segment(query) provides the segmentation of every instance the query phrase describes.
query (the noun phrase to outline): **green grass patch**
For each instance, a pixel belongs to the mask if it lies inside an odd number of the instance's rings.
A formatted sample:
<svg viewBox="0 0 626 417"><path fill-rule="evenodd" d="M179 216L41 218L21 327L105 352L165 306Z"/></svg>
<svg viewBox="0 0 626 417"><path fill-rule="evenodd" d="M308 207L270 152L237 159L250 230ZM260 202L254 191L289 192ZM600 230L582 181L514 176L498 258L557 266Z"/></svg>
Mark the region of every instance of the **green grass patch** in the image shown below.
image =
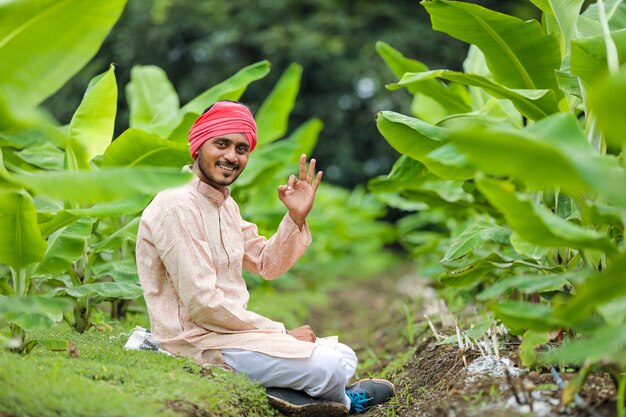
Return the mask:
<svg viewBox="0 0 626 417"><path fill-rule="evenodd" d="M73 341L79 351L79 358L70 358L67 351L51 351L37 346L29 355L21 355L4 351L0 353L0 413L19 416L127 416L131 415L170 416L204 415L209 416L274 416L275 412L267 404L264 389L242 376L215 368L205 369L191 361L148 351L127 351L122 348L128 337L119 334L129 330L122 325L116 326L111 330L101 331L93 328L82 334L78 334L63 324L52 329L31 334L32 338L59 338Z"/></svg>

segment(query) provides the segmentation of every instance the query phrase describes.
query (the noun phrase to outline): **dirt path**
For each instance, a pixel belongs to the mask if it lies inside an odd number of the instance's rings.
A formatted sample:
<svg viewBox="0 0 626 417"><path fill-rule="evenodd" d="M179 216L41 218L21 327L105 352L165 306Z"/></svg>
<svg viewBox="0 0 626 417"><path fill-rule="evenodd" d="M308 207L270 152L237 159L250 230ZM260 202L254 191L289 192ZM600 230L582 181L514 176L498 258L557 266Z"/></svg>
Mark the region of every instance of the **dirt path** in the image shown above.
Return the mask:
<svg viewBox="0 0 626 417"><path fill-rule="evenodd" d="M416 275L412 267L404 267L383 276L352 284L347 289L331 292L331 307L313 313L310 322L320 335L339 334L342 340L355 349L361 363L356 377L381 376L392 380L396 386L397 395L389 403L371 410L362 415L368 417L397 416L440 416L453 417L476 416L502 416L511 417L529 415L548 417L557 416L616 416L615 389L606 374L592 375L580 395L593 409L583 410L573 405L565 406L561 404L560 397L562 392L547 369L532 371L518 367L518 341L511 337L503 337L499 344L499 360L492 354L488 356L476 350L461 352L456 344L437 344L432 331L423 317L424 312L440 302L425 280ZM433 323L440 333L451 335L454 331L433 318ZM573 373L561 375L566 380L572 377Z"/></svg>

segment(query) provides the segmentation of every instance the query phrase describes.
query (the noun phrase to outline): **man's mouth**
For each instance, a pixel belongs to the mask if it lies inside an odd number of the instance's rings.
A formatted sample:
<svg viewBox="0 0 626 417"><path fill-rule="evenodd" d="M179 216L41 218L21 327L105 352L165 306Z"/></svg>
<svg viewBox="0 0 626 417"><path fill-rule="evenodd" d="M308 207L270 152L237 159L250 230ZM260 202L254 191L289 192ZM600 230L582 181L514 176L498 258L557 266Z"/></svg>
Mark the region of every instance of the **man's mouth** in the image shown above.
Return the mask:
<svg viewBox="0 0 626 417"><path fill-rule="evenodd" d="M219 161L216 165L220 168L225 170L233 172L237 170L239 166L230 164L223 163L219 163Z"/></svg>

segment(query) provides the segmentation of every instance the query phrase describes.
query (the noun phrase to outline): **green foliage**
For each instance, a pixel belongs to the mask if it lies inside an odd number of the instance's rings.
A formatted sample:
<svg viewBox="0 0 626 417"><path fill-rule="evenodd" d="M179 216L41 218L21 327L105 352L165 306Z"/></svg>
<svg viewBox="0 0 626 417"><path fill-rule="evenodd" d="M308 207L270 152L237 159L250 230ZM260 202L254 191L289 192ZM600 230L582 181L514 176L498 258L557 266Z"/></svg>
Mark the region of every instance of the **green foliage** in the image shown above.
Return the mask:
<svg viewBox="0 0 626 417"><path fill-rule="evenodd" d="M70 0L60 3L53 0L40 1L26 0L14 2L6 2L0 5L1 26L0 37L0 61L13 64L3 66L0 72L0 95L6 103L10 103L13 114L22 114L38 105L60 88L93 57L124 9L127 0L102 0L95 2L89 2L82 0Z"/></svg>
<svg viewBox="0 0 626 417"><path fill-rule="evenodd" d="M414 97L411 116L385 111L378 114L378 130L393 147L404 154L388 177L371 180L370 188L388 202L391 193L420 205L419 221L398 229L403 240L437 229L436 239L413 240L418 246L411 251L421 265L436 261L446 270L436 275L445 285L470 288L478 301L491 300L486 307L515 334L525 336L519 352L525 365L530 365L538 359L534 348L549 341L549 331L565 329L574 337L546 359L563 358L593 366L613 366L624 372L625 344L608 340L610 331L622 334L626 317L620 304L626 294L624 232L626 221L626 173L623 162L623 87L626 40L626 5L622 2L599 2L580 13L583 1L533 1L543 13L542 23L523 20L468 3L439 0L422 1L435 29L471 44L464 72L441 69L430 70L385 44L378 44L378 52L400 81L387 86L392 90L406 88ZM463 199L432 198L432 184L455 185L465 194ZM453 109L449 104L451 90L468 105L467 109ZM435 103L437 112L427 110Z"/></svg>
<svg viewBox="0 0 626 417"><path fill-rule="evenodd" d="M65 150L66 168L71 170L76 169L89 169L89 162L95 157L103 154L111 142L113 135L114 122L117 108L117 88L113 65L107 72L92 79L78 108L74 114L70 122Z"/></svg>
<svg viewBox="0 0 626 417"><path fill-rule="evenodd" d="M558 111L556 99L554 92L548 89L538 90L513 89L492 81L485 77L475 74L468 74L445 70L436 70L434 71L425 71L417 73L408 73L403 76L397 84L398 87L404 87L408 88L415 84L420 84L425 80L438 78L443 79L467 86L478 87L495 98L502 99L508 99L518 110L524 116L536 120Z"/></svg>
<svg viewBox="0 0 626 417"><path fill-rule="evenodd" d="M550 339L550 335L546 332L542 332L529 330L524 333L522 342L520 346L520 357L524 366L531 366L536 360L536 354L535 350L536 346L540 346L546 344Z"/></svg>
<svg viewBox="0 0 626 417"><path fill-rule="evenodd" d="M46 243L41 237L37 226L36 209L30 195L22 191L7 190L0 193L0 226L3 231L0 242L0 262L18 270L42 259L45 251Z"/></svg>
<svg viewBox="0 0 626 417"><path fill-rule="evenodd" d="M272 71L245 93L245 101L256 113L283 72L295 61L304 68L298 99L291 115L291 131L314 115L325 121L325 128L315 153L327 182L352 188L373 176L387 172L398 155L389 145L372 134L375 124L372 115L381 108L408 108L407 95L388 96L383 84L389 74L382 61L377 60L374 44L379 39L403 50L418 50L428 66L459 69L464 52L461 43L438 32L430 31L427 15L416 0L395 1L392 8L384 1L362 0L357 3L328 0L286 0L251 4L244 0L223 1L217 0L130 0L115 28L95 58L62 90L45 103L45 107L59 120L66 121L71 117L77 98L92 75L112 62L116 63L116 74L122 86L135 76L134 64L157 65L165 71L183 103L255 61L266 59L272 63ZM538 14L529 2L490 0L476 0L479 4L490 5L502 11L514 9L527 19ZM128 126L142 128L129 122L128 98L121 89L116 132L120 133ZM420 36L405 36L409 28ZM211 101L202 99L201 105Z"/></svg>
<svg viewBox="0 0 626 417"><path fill-rule="evenodd" d="M10 104L9 110L15 117L7 119L2 126L0 177L7 187L0 195L1 220L4 230L0 244L0 261L10 267L9 286L2 287L3 307L0 313L0 326L11 326L11 337L2 339L4 344L23 350L29 349L24 342L24 330L48 326L65 319L81 332L90 327L90 316L95 305L108 300L118 305L141 296L142 292L135 277L127 272L134 270L132 226L138 224L131 216L140 212L157 191L188 182L191 175L180 168L191 159L185 146L137 129L130 130L111 145L117 108L117 84L113 67L92 79L67 129L45 118L36 105L57 89L93 55L118 17L125 2L95 3L82 1L69 1L56 8L49 2L34 6L23 0L4 7L3 18L14 24L2 34L0 53L7 61L14 62L12 73L41 78L20 82L6 75L0 83L2 101ZM241 72L202 96L239 98L250 81L264 75L269 68L266 62ZM41 41L41 33L56 32L60 24L64 25L64 37L55 37L54 45ZM169 118L175 122L180 118L177 100ZM115 267L113 261L132 261L123 271ZM182 108L186 112L199 104L193 101ZM81 36L74 36L74 32L86 32ZM45 297L28 295L45 293Z"/></svg>
<svg viewBox="0 0 626 417"><path fill-rule="evenodd" d="M288 127L288 118L295 105L296 97L300 87L300 83L302 72L302 67L297 64L291 64L283 74L270 94L259 109L255 116L257 127L258 139L260 143L270 143L282 137L287 133Z"/></svg>
<svg viewBox="0 0 626 417"><path fill-rule="evenodd" d="M54 323L60 321L64 313L68 311L71 307L71 303L63 299L53 299L45 297L36 296L16 297L6 297L2 296L2 302L0 306L0 320L7 321L16 324L26 330L30 330L50 327Z"/></svg>
<svg viewBox="0 0 626 417"><path fill-rule="evenodd" d="M130 127L115 138L114 129L117 113L118 90L114 66L92 78L68 126L61 126L38 107L43 95L31 103L12 99L19 86L12 77L0 81L0 101L10 115L0 127L0 182L8 188L0 193L0 225L7 231L0 240L0 261L8 267L2 269L0 327L11 330L0 336L1 344L27 353L36 344L53 346L53 342L26 340L26 332L65 320L77 331L86 332L100 313L96 308L109 301L111 318L122 319L129 308L144 308L133 255L140 212L159 190L184 184L190 179L187 134L191 125L207 106L220 99L239 100L251 82L264 78L271 68L266 60L245 67L181 105L181 100L165 72L156 66L136 66L126 89L131 114ZM290 272L282 285L315 292L341 275L373 273L383 267L387 258L372 258L392 236L389 227L375 221L384 214L384 205L361 189L351 192L324 184L318 192L318 203L323 209L309 218L317 243L299 266ZM233 194L240 203L253 202L246 219L256 222L264 234L271 235L285 210L276 195L276 187L297 170L299 155L312 153L324 124L317 118L309 119L286 136L300 86L302 67L294 63L285 70L257 113L259 144L245 173L233 188ZM5 7L7 15L19 21L30 14L36 24L19 26L20 35L33 30L33 36L57 26L47 16L67 16L67 34L81 29L100 13L110 14L93 32L72 43L68 38L58 44L59 49L29 59L35 73L52 58L85 63L104 40L96 35L102 26L112 25L119 14L112 11L123 2L97 3L70 1L57 9L46 6L29 10L23 0L22 7ZM0 53L8 57L12 49L1 49L15 40L15 33L0 33ZM15 52L13 71L26 73L31 70L21 65ZM290 312L303 321L305 301ZM44 44L39 39L23 47L34 52ZM75 15L75 10L94 9L82 19ZM256 286L255 278L250 276L251 288ZM30 86L21 85L25 96Z"/></svg>
<svg viewBox="0 0 626 417"><path fill-rule="evenodd" d="M458 39L477 46L484 55L487 65L493 76L494 81L515 89L556 89L557 85L553 73L559 66L561 58L557 40L553 35L545 34L537 20L526 21L504 14L491 11L480 6L468 3L440 0L429 0L422 3L430 15L433 29L445 32ZM537 54L536 50L541 50L542 54Z"/></svg>

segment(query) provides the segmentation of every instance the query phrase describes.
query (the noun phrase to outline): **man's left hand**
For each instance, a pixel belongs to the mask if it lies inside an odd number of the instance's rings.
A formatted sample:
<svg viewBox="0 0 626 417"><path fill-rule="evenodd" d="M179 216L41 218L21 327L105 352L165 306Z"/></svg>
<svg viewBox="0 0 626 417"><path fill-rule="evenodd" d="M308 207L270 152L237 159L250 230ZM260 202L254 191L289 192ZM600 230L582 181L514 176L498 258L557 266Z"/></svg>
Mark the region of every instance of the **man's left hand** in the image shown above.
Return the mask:
<svg viewBox="0 0 626 417"><path fill-rule="evenodd" d="M309 342L315 342L316 336L313 330L310 325L304 325L294 329L288 330L287 329L287 333L292 336L299 340Z"/></svg>
<svg viewBox="0 0 626 417"><path fill-rule="evenodd" d="M304 227L305 220L313 205L315 197L316 191L321 181L323 175L322 171L315 172L315 159L310 160L308 171L306 169L306 155L302 154L300 158L300 177L298 180L294 174L290 176L287 184L278 186L278 192L279 198L287 208L290 216L300 229Z"/></svg>

